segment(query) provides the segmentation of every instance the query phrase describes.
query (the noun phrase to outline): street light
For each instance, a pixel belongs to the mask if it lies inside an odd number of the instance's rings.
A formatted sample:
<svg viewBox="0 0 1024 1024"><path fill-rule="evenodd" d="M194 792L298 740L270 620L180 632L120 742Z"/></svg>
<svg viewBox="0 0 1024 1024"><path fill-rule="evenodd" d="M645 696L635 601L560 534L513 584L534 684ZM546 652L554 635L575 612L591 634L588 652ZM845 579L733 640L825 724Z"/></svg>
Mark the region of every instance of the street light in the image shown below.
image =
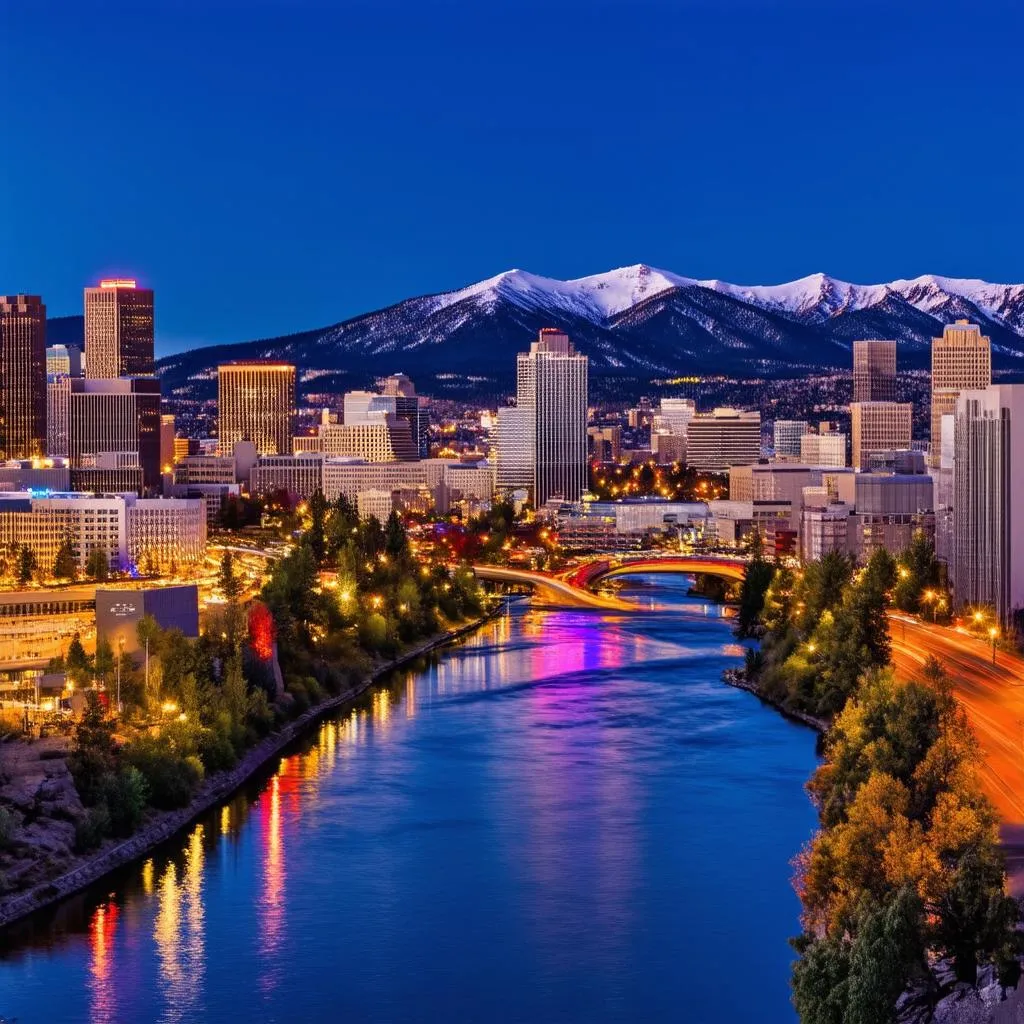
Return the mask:
<svg viewBox="0 0 1024 1024"><path fill-rule="evenodd" d="M998 629L995 625L989 628L989 635L991 640L992 652L992 664L996 665L996 639L998 635Z"/></svg>

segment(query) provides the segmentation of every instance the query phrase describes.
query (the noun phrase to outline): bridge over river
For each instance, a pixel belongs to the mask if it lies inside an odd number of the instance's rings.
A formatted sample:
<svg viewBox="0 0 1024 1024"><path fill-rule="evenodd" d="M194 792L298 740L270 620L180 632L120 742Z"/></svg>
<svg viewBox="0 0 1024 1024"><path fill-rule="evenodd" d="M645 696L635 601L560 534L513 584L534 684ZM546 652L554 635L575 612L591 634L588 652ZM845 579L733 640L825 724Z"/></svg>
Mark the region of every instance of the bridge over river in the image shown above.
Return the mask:
<svg viewBox="0 0 1024 1024"><path fill-rule="evenodd" d="M524 569L474 564L473 570L479 580L529 585L541 599L551 605L627 611L638 610L636 604L609 594L596 593L595 588L606 580L620 576L652 573L707 574L720 576L731 581L742 581L746 568L745 560L716 557L677 555L668 555L626 559L599 558L575 567L566 573L556 574Z"/></svg>

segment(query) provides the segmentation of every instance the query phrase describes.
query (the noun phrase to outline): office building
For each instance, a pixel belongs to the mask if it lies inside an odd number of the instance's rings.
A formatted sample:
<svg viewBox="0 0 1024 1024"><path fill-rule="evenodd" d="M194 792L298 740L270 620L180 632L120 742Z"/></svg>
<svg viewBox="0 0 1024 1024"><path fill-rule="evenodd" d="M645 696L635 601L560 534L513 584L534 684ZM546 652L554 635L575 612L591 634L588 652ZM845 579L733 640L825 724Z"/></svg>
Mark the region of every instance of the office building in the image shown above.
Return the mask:
<svg viewBox="0 0 1024 1024"><path fill-rule="evenodd" d="M160 461L162 473L168 473L172 471L174 465L175 419L174 415L162 414L160 420Z"/></svg>
<svg viewBox="0 0 1024 1024"><path fill-rule="evenodd" d="M87 377L97 379L152 375L155 371L154 352L154 296L152 290L137 287L136 281L127 279L102 280L99 286L86 288L84 296L85 316L85 371Z"/></svg>
<svg viewBox="0 0 1024 1024"><path fill-rule="evenodd" d="M136 464L141 468L141 488L148 492L160 487L160 383L156 377L86 378L70 378L69 437L68 453L73 468L101 468L100 457L109 453L134 455ZM123 468L132 465L126 456L103 468Z"/></svg>
<svg viewBox="0 0 1024 1024"><path fill-rule="evenodd" d="M778 459L801 459L801 441L804 436L809 434L811 429L810 424L805 421L775 420L773 427L774 455Z"/></svg>
<svg viewBox="0 0 1024 1024"><path fill-rule="evenodd" d="M54 378L62 376L81 376L83 372L82 350L78 347L59 344L46 347L46 373L48 378Z"/></svg>
<svg viewBox="0 0 1024 1024"><path fill-rule="evenodd" d="M60 458L10 460L0 463L0 492L22 491L45 492L43 491L66 492L70 489L70 477L68 460Z"/></svg>
<svg viewBox="0 0 1024 1024"><path fill-rule="evenodd" d="M255 495L284 491L301 499L307 499L317 490L323 488L323 469L324 455L315 453L306 453L293 455L274 455L260 456L251 472L250 491Z"/></svg>
<svg viewBox="0 0 1024 1024"><path fill-rule="evenodd" d="M425 458L428 454L428 419L426 409L416 395L412 381L402 373L381 380L382 393L359 391L345 393L343 401L343 422L346 426L363 425L377 422L386 417L408 424L409 434L412 441L411 458Z"/></svg>
<svg viewBox="0 0 1024 1024"><path fill-rule="evenodd" d="M296 371L294 365L268 361L247 361L219 365L218 370L218 433L220 454L230 454L236 441L253 441L260 455L283 455L291 452L296 396Z"/></svg>
<svg viewBox="0 0 1024 1024"><path fill-rule="evenodd" d="M533 440L534 410L526 407L509 406L498 409L495 436L497 490L502 493L520 490L530 491L534 483L534 457Z"/></svg>
<svg viewBox="0 0 1024 1024"><path fill-rule="evenodd" d="M170 498L136 499L128 497L125 502L126 528L126 544L129 563L147 570L165 571L171 568L200 564L205 557L207 536L207 504L200 498Z"/></svg>
<svg viewBox="0 0 1024 1024"><path fill-rule="evenodd" d="M71 376L57 376L49 379L46 386L46 454L50 457L65 457L69 456L70 432L70 414Z"/></svg>
<svg viewBox="0 0 1024 1024"><path fill-rule="evenodd" d="M1024 515L1024 385L999 385L963 391L958 396L954 431L952 572L955 603L960 606L991 606L1005 624L1015 619L1024 605L1024 547L1019 538Z"/></svg>
<svg viewBox="0 0 1024 1024"><path fill-rule="evenodd" d="M408 420L389 413L380 412L352 423L336 424L321 424L315 443L316 450L326 455L360 457L372 462L405 461L416 461L418 453ZM293 443L300 444L306 449L305 439L296 438Z"/></svg>
<svg viewBox="0 0 1024 1024"><path fill-rule="evenodd" d="M588 443L591 460L600 463L617 463L621 455L622 446L621 442L622 428L618 425L600 425L588 427ZM685 451L685 437L684 440L684 453Z"/></svg>
<svg viewBox="0 0 1024 1024"><path fill-rule="evenodd" d="M105 638L113 650L132 655L144 655L145 647L139 640L138 626L143 617L151 617L162 630L179 630L184 636L194 638L199 637L199 610L198 589L195 583L175 586L139 587L133 589L97 587L95 593L95 616L97 637Z"/></svg>
<svg viewBox="0 0 1024 1024"><path fill-rule="evenodd" d="M659 407L652 420L652 429L658 431L665 431L685 438L689 423L696 414L696 407L693 400L685 398L662 398Z"/></svg>
<svg viewBox="0 0 1024 1024"><path fill-rule="evenodd" d="M525 431L518 432L521 441L525 433L526 448L509 457L521 464L532 461L531 493L536 508L556 496L568 501L578 501L587 487L587 426L588 358L576 352L567 334L552 328L543 328L528 352L517 355L517 407L526 418ZM499 436L499 449L503 442Z"/></svg>
<svg viewBox="0 0 1024 1024"><path fill-rule="evenodd" d="M656 463L660 465L668 465L677 463L685 466L687 455L687 441L685 436L667 432L651 432L651 453Z"/></svg>
<svg viewBox="0 0 1024 1024"><path fill-rule="evenodd" d="M962 390L987 388L992 384L990 338L981 334L980 327L965 320L957 320L954 324L944 326L942 338L933 338L931 350L931 443L929 463L934 466L940 462L941 420L943 415L954 414L957 409L957 398Z"/></svg>
<svg viewBox="0 0 1024 1024"><path fill-rule="evenodd" d="M829 467L845 467L847 463L847 434L829 431L824 433L807 433L800 437L800 462L807 465Z"/></svg>
<svg viewBox="0 0 1024 1024"><path fill-rule="evenodd" d="M852 465L856 470L867 469L870 453L909 449L911 445L912 421L912 405L908 403L886 402L854 402L851 406Z"/></svg>
<svg viewBox="0 0 1024 1024"><path fill-rule="evenodd" d="M853 345L853 402L893 402L897 401L896 378L896 340L854 340Z"/></svg>
<svg viewBox="0 0 1024 1024"><path fill-rule="evenodd" d="M760 412L742 411L730 408L715 408L711 414L700 414L693 417L687 428L687 465L701 471L723 473L733 466L756 463L760 457L761 422Z"/></svg>
<svg viewBox="0 0 1024 1024"><path fill-rule="evenodd" d="M20 295L0 296L0 459L37 457L44 454L46 439L46 308L39 296Z"/></svg>

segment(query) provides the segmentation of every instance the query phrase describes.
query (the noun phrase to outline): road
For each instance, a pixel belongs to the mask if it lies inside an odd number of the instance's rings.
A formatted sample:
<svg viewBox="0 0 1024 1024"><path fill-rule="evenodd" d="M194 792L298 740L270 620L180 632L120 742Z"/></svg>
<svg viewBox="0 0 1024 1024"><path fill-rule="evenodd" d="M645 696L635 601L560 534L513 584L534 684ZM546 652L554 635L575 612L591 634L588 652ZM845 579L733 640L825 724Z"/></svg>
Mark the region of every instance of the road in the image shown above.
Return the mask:
<svg viewBox="0 0 1024 1024"><path fill-rule="evenodd" d="M993 665L991 643L950 628L921 622L906 616L894 614L890 618L893 664L899 679L920 678L922 667L930 655L936 658L953 681L956 695L965 709L981 745L984 757L981 772L982 785L1003 819L1002 833L1008 856L1012 888L1019 894L1024 894L1024 658L999 650Z"/></svg>

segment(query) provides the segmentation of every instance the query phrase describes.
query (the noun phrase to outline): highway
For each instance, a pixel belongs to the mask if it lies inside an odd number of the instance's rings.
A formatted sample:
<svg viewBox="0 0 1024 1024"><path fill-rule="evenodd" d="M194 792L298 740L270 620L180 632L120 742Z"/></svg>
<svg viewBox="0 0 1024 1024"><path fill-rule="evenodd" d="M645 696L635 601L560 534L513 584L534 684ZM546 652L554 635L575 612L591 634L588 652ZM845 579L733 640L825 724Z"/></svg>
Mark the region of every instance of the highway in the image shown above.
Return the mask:
<svg viewBox="0 0 1024 1024"><path fill-rule="evenodd" d="M921 678L923 666L929 656L935 656L952 680L956 695L965 710L978 738L983 754L980 776L986 792L1000 814L1004 844L1008 855L1012 887L1017 894L1024 894L1024 658L998 649L993 666L991 643L951 628L922 622L904 615L891 614L892 663L899 679Z"/></svg>

